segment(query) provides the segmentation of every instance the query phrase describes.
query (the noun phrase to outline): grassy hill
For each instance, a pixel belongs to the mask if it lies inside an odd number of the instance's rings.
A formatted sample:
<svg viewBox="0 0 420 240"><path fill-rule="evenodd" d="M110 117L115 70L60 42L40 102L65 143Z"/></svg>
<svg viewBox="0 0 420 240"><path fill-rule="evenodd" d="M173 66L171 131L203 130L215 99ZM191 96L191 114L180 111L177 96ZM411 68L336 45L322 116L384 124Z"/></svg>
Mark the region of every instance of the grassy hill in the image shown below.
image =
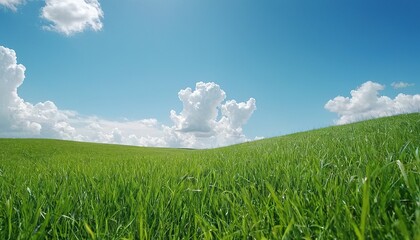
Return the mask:
<svg viewBox="0 0 420 240"><path fill-rule="evenodd" d="M149 148L35 139L0 139L0 239L213 239L420 239L420 114L416 113L366 121L342 126L337 126L211 150L193 150Z"/></svg>

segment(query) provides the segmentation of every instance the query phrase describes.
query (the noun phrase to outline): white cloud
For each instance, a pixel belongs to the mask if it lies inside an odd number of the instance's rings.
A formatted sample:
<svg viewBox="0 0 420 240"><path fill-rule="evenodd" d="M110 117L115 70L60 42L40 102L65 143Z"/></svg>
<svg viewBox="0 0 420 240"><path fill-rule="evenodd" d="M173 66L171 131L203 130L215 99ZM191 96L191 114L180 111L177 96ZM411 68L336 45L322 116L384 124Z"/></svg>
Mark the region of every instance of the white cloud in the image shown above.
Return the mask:
<svg viewBox="0 0 420 240"><path fill-rule="evenodd" d="M223 104L226 94L217 84L198 82L194 91L189 88L179 91L178 95L183 104L183 109L179 115L172 110L170 116L174 124L173 126L165 126L155 119L112 121L92 116L83 116L73 111L61 110L51 101L42 102L34 104L25 101L18 94L18 88L23 84L25 76L25 67L17 63L16 54L13 50L0 46L0 137L31 137L64 139L82 141L150 146L179 147L204 148L217 147L242 142L248 140L242 131L242 127L250 117L256 108L255 99L251 98L246 102L237 103L234 99Z"/></svg>
<svg viewBox="0 0 420 240"><path fill-rule="evenodd" d="M208 83L198 82L194 91L190 88L186 88L178 93L179 98L183 104L183 110L178 116L174 110L171 111L171 118L176 127L176 130L188 132L209 132L213 129L218 113L218 108L226 96L225 92L219 88L221 87L214 83Z"/></svg>
<svg viewBox="0 0 420 240"><path fill-rule="evenodd" d="M183 104L183 109L178 116L174 110L171 111L171 118L174 123L173 129L177 132L172 137L183 143L183 145L190 147L203 147L208 146L215 147L243 142L247 140L242 131L242 127L256 109L255 99L251 98L245 103L238 103L234 100L227 101L225 104L222 104L226 96L225 92L216 84L212 82L208 83L198 82L194 91L189 88L180 91L178 95ZM204 143L204 145L197 145L197 143ZM220 120L218 117L221 112Z"/></svg>
<svg viewBox="0 0 420 240"><path fill-rule="evenodd" d="M399 82L394 82L390 85L395 89L399 89L408 87L413 86L415 85L411 83L401 82L401 81Z"/></svg>
<svg viewBox="0 0 420 240"><path fill-rule="evenodd" d="M2 5L6 7L11 9L11 10L15 11L17 10L17 6L24 3L24 0L0 0L0 5Z"/></svg>
<svg viewBox="0 0 420 240"><path fill-rule="evenodd" d="M23 83L25 68L24 66L16 63L16 55L13 50L0 46L0 129L1 127L0 136L30 136L46 134L50 135L51 137L72 136L72 129L64 126L68 118L66 112L58 110L54 103L50 101L39 103L34 105L25 101L19 97L17 90L19 86Z"/></svg>
<svg viewBox="0 0 420 240"><path fill-rule="evenodd" d="M234 100L227 101L223 106L222 104L222 113L231 128L236 129L241 128L243 124L245 124L248 119L249 119L253 112L256 108L256 102L254 98L250 98L247 102L238 103Z"/></svg>
<svg viewBox="0 0 420 240"><path fill-rule="evenodd" d="M369 81L364 83L358 88L350 92L351 97L338 96L326 103L324 107L330 111L338 114L339 118L336 122L338 124L344 124L367 119L394 115L403 113L420 112L420 94L412 95L407 95L400 93L393 99L386 96L379 96L379 91L383 90L384 86L378 83Z"/></svg>
<svg viewBox="0 0 420 240"><path fill-rule="evenodd" d="M82 32L88 28L98 31L101 30L103 25L101 20L104 15L98 0L46 0L46 4L41 11L41 17L51 22L51 24L45 27L46 29L59 32L67 35L71 35L75 33Z"/></svg>

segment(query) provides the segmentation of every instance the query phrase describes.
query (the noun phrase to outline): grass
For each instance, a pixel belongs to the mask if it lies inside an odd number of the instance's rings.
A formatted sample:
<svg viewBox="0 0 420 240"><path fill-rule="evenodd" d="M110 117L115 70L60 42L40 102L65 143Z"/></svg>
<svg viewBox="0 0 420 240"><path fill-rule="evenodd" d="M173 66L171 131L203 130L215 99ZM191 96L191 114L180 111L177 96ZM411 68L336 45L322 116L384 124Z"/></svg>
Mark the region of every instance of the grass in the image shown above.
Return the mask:
<svg viewBox="0 0 420 240"><path fill-rule="evenodd" d="M335 239L420 239L420 113L415 113L366 121L348 125L332 127L210 150L162 149L35 139L0 139L0 239Z"/></svg>

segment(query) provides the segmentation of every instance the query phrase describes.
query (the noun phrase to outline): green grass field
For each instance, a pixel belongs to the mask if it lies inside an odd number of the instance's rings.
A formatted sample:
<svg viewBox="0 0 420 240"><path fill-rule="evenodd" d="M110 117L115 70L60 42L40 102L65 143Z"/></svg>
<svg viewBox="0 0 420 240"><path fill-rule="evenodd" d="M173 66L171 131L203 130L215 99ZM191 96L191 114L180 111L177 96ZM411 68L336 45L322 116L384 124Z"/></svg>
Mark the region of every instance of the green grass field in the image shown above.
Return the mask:
<svg viewBox="0 0 420 240"><path fill-rule="evenodd" d="M0 239L256 239L420 239L420 113L415 113L326 128L211 150L162 149L35 139L0 139Z"/></svg>

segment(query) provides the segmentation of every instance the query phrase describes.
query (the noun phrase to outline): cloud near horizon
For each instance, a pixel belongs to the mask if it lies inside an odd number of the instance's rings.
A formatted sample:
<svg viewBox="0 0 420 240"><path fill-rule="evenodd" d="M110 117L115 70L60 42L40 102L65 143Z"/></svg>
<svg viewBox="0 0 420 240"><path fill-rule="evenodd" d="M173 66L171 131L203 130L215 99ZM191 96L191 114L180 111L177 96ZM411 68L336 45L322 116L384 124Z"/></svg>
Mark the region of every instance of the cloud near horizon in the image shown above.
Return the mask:
<svg viewBox="0 0 420 240"><path fill-rule="evenodd" d="M380 96L378 92L384 90L385 86L375 82L367 81L355 90L350 91L351 97L338 96L326 103L324 108L338 115L339 119L334 122L337 124L343 124L380 117L395 115L405 113L420 112L420 95L418 94L413 95L399 94L393 99L387 96Z"/></svg>
<svg viewBox="0 0 420 240"><path fill-rule="evenodd" d="M162 125L157 119L146 119L131 121L112 121L92 116L83 116L74 111L61 110L51 100L34 104L27 102L18 95L18 89L24 82L26 69L22 64L18 64L16 54L14 50L0 46L0 137L6 137L51 138L82 141L123 144L145 146L207 148L223 146L243 142L248 140L243 133L242 127L252 115L256 108L256 101L252 97L246 102L237 103L234 99L225 102L226 94L217 84L212 82L208 83L200 82L196 83L195 89L187 88L179 91L178 95L183 104L183 110L178 114L173 110L169 113L173 122L173 126Z"/></svg>
<svg viewBox="0 0 420 240"><path fill-rule="evenodd" d="M242 131L242 125L244 125L256 109L256 102L254 98L250 98L247 102L237 103L234 99L223 103L226 97L225 92L216 84L212 82L208 83L198 82L194 91L190 88L186 88L178 93L179 98L183 104L183 109L179 115L173 109L171 112L171 118L174 124L173 128L177 134L189 136L181 141L184 141L184 145L189 145L193 142L201 142L205 145L211 145L212 142L216 142L222 146L245 141L247 140ZM220 120L217 116L221 113Z"/></svg>

